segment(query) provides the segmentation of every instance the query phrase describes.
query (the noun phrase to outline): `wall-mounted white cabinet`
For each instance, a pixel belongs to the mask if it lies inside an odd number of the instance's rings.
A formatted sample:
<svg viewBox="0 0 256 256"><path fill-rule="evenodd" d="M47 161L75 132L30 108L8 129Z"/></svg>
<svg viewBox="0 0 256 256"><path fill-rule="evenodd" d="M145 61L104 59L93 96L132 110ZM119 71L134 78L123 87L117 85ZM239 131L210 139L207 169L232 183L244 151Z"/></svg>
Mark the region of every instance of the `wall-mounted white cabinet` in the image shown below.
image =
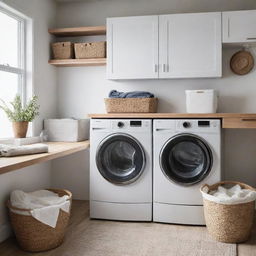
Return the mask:
<svg viewBox="0 0 256 256"><path fill-rule="evenodd" d="M116 18L109 18L107 21L107 79L137 79L172 78L221 77L221 13L199 13L197 14L181 14Z"/></svg>
<svg viewBox="0 0 256 256"><path fill-rule="evenodd" d="M158 78L158 16L138 16L140 17L135 17L113 18L107 19L107 78L112 79L131 79Z"/></svg>
<svg viewBox="0 0 256 256"><path fill-rule="evenodd" d="M180 14L168 15L159 15L159 78L186 78L209 77L220 77L222 74L222 53L221 30L221 12L216 13L211 13Z"/></svg>
<svg viewBox="0 0 256 256"><path fill-rule="evenodd" d="M256 42L256 10L250 10L248 11L238 11L224 12L222 13L223 25L223 43L245 43Z"/></svg>

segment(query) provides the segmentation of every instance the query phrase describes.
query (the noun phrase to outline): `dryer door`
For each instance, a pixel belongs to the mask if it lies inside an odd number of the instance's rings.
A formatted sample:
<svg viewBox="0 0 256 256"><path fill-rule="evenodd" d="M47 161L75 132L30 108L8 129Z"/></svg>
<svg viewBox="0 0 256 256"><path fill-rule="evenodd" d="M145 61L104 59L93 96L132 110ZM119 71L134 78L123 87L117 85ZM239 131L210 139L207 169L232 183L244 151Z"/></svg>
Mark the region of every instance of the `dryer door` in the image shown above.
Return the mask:
<svg viewBox="0 0 256 256"><path fill-rule="evenodd" d="M173 137L165 144L161 150L160 155L160 166L163 172L167 178L179 184L186 185L191 185L199 182L203 180L209 173L211 169L213 160L212 154L211 150L205 141L201 138L192 134L180 134Z"/></svg>
<svg viewBox="0 0 256 256"><path fill-rule="evenodd" d="M119 133L117 134L113 134L109 136L102 141L98 147L96 154L96 163L99 171L103 177L107 180L112 183L121 184L126 184L134 182L142 173L145 165L145 154L143 149L141 145L135 138L131 136L126 134Z"/></svg>

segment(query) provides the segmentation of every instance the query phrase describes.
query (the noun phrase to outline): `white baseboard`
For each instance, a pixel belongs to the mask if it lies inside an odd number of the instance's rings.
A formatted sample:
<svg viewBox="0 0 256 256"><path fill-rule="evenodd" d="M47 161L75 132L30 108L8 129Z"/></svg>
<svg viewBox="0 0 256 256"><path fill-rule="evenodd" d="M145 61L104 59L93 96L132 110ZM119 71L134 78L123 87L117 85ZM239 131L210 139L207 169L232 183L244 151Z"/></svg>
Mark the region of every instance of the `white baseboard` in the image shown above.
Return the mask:
<svg viewBox="0 0 256 256"><path fill-rule="evenodd" d="M0 243L2 242L8 238L12 235L12 231L10 226L9 223L5 223L5 224L0 225Z"/></svg>

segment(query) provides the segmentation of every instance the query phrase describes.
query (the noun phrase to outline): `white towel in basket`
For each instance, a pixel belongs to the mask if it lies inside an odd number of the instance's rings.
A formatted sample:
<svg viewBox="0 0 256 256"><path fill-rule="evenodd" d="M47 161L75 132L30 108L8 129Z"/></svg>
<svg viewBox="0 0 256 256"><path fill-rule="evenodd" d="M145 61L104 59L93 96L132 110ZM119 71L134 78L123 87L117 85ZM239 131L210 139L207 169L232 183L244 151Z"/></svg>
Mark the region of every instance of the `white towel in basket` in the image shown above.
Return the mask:
<svg viewBox="0 0 256 256"><path fill-rule="evenodd" d="M41 190L33 192L28 193L18 190L12 192L10 197L11 205L17 208L26 209L30 209L30 213L28 212L24 212L17 210L11 210L14 212L19 214L28 215L32 215L36 219L41 222L54 228L56 227L57 222L60 209L68 213L70 210L70 205L69 196L65 195L66 196L59 197L56 193L46 190Z"/></svg>
<svg viewBox="0 0 256 256"><path fill-rule="evenodd" d="M240 187L242 186L238 185L233 186L230 188L226 188L222 186L219 186L217 190L209 192L207 187L204 187L201 191L202 194L204 198L210 201L211 201L222 204L226 204L230 205L235 204L245 203L253 201L256 199L256 192L248 189L244 189Z"/></svg>

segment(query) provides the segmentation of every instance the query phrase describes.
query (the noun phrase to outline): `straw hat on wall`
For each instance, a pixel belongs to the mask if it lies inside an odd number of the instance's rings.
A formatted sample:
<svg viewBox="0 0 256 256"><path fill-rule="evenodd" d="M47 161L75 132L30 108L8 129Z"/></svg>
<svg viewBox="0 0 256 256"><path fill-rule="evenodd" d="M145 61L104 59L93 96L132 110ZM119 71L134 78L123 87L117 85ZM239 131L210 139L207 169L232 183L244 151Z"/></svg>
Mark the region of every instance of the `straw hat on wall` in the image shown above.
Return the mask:
<svg viewBox="0 0 256 256"><path fill-rule="evenodd" d="M251 53L247 51L243 50L234 54L231 59L230 63L230 67L232 71L236 74L240 75L244 75L248 73L253 69L254 65L254 59Z"/></svg>

